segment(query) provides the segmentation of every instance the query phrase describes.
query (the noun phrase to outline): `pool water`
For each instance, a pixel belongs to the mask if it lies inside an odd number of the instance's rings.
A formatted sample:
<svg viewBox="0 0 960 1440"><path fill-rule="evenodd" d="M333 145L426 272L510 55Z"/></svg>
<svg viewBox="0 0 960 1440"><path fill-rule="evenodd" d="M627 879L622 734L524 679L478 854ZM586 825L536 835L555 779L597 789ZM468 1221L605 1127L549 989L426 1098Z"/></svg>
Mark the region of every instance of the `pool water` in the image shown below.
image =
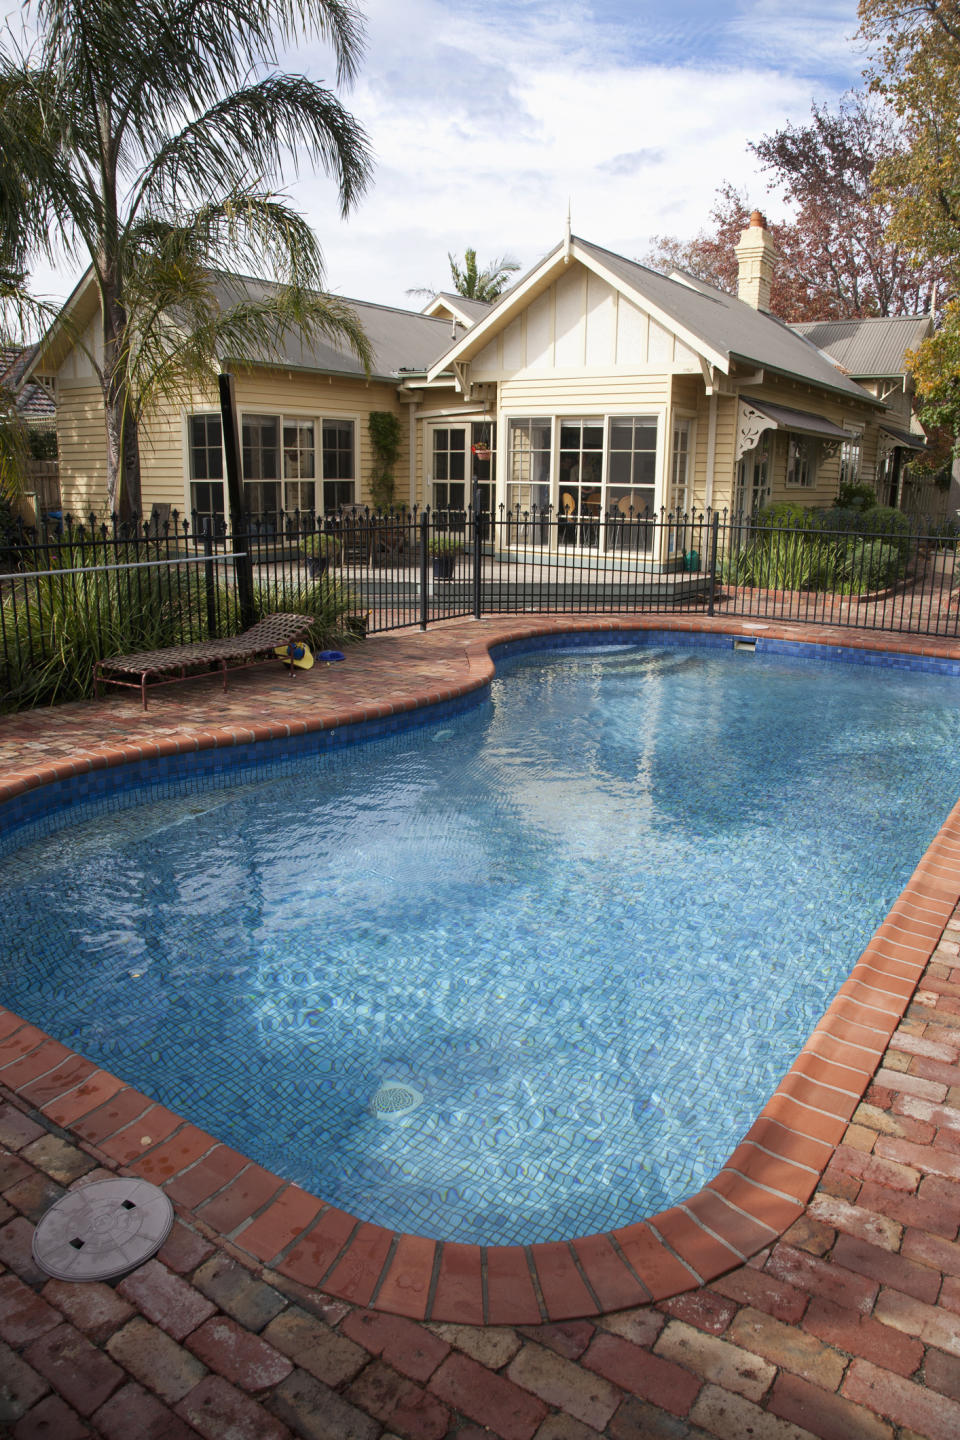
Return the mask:
<svg viewBox="0 0 960 1440"><path fill-rule="evenodd" d="M960 681L814 661L642 644L538 653L500 663L489 701L454 719L264 771L240 788L201 789L84 820L2 859L3 1003L269 1168L363 1218L403 1231L475 1243L527 1243L610 1229L677 1202L714 1176L776 1086L960 793Z"/></svg>

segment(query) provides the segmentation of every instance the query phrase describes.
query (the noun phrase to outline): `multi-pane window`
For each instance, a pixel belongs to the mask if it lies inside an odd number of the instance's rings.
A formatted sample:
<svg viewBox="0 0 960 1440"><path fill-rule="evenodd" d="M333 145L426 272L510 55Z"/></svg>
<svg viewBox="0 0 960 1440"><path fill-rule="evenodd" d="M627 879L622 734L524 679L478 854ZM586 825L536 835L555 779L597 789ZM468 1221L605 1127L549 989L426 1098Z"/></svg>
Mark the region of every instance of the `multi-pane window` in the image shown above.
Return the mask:
<svg viewBox="0 0 960 1440"><path fill-rule="evenodd" d="M467 463L467 429L464 425L434 428L432 457L433 473L433 506L438 511L465 510Z"/></svg>
<svg viewBox="0 0 960 1440"><path fill-rule="evenodd" d="M262 522L275 523L280 507L280 457L279 453L280 425L279 416L244 416L242 426L242 459L245 499L248 512L253 518Z"/></svg>
<svg viewBox="0 0 960 1440"><path fill-rule="evenodd" d="M334 419L323 419L322 427L323 507L326 514L354 504L356 475L355 462L355 435L354 422Z"/></svg>
<svg viewBox="0 0 960 1440"><path fill-rule="evenodd" d="M692 424L689 419L679 418L674 420L671 465L671 478L669 500L669 510L677 517L687 514L690 509L690 448Z"/></svg>
<svg viewBox="0 0 960 1440"><path fill-rule="evenodd" d="M641 514L654 509L656 470L657 429L657 416L639 416L635 417L618 417L609 421L609 457L607 503L608 510L618 509L622 514Z"/></svg>
<svg viewBox="0 0 960 1440"><path fill-rule="evenodd" d="M559 526L558 537L561 544L598 545L602 504L602 479L604 430L602 421L564 418L560 421L558 463Z"/></svg>
<svg viewBox="0 0 960 1440"><path fill-rule="evenodd" d="M314 425L310 422L285 421L283 427L284 508L288 515L297 513L311 515L315 508L315 484L316 466Z"/></svg>
<svg viewBox="0 0 960 1440"><path fill-rule="evenodd" d="M770 501L771 489L772 431L763 431L755 448L744 455L738 463L734 510L734 515L744 517L756 516Z"/></svg>
<svg viewBox="0 0 960 1440"><path fill-rule="evenodd" d="M838 486L858 484L860 478L861 464L862 434L854 432L850 432L847 439L841 444Z"/></svg>
<svg viewBox="0 0 960 1440"><path fill-rule="evenodd" d="M653 527L651 519L655 502L657 436L657 416L629 416L610 419L608 433L608 468L606 500L608 519L608 547L647 552L653 544Z"/></svg>
<svg viewBox="0 0 960 1440"><path fill-rule="evenodd" d="M810 488L814 486L816 477L818 442L813 438L789 435L787 441L787 461L785 483L787 487L794 487Z"/></svg>
<svg viewBox="0 0 960 1440"><path fill-rule="evenodd" d="M518 520L509 537L515 543L543 544L549 540L549 525L540 518L549 513L552 452L552 426L549 418L524 418L510 420L509 436L508 479L506 490L507 508ZM535 527L527 518L535 509L539 518Z"/></svg>
<svg viewBox="0 0 960 1440"><path fill-rule="evenodd" d="M192 523L195 531L203 533L207 521L214 533L222 532L224 524L224 505L222 429L220 416L215 414L189 416L188 428Z"/></svg>

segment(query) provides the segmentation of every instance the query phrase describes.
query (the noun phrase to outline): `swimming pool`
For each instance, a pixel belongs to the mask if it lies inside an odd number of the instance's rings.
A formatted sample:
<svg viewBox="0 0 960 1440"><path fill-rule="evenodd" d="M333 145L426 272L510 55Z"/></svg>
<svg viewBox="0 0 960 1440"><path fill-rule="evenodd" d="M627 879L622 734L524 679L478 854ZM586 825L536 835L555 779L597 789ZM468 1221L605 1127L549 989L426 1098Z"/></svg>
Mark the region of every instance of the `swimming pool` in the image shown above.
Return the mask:
<svg viewBox="0 0 960 1440"><path fill-rule="evenodd" d="M512 1242L612 1227L679 1198L711 1176L753 1119L902 884L959 788L943 749L955 748L956 681L871 674L841 666L642 647L505 666L489 706L419 733L375 743L363 757L373 793L360 792L356 749L261 774L240 811L240 791L184 795L114 818L124 858L112 857L99 819L5 861L7 886L23 887L23 906L6 921L22 975L6 1003L276 1169L357 1213L406 1231ZM701 1087L736 1059L754 1041L752 1089L738 1078L729 1097L706 1102ZM370 1110L385 1081L424 1096L415 1110L392 1121ZM223 1037L249 1062L238 1076L210 1048ZM760 677L781 709L757 709L748 691ZM878 729L878 688L889 701L893 740ZM289 838L277 843L278 810L292 809ZM783 839L791 832L812 836L806 857ZM308 1142L295 1170L286 1146L300 1135ZM557 1173L568 1182L562 1199L543 1190ZM57 968L33 957L49 941ZM149 933L149 914L164 917L164 932ZM866 832L876 832L878 850L864 854ZM799 995L788 970L805 966ZM692 862L692 877L681 883L679 860Z"/></svg>

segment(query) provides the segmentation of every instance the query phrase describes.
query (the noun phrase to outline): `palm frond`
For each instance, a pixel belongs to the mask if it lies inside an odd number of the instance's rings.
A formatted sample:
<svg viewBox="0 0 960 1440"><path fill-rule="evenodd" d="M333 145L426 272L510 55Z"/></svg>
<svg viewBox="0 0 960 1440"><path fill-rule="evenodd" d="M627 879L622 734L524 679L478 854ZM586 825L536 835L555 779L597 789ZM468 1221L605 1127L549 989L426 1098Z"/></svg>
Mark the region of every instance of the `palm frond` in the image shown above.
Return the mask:
<svg viewBox="0 0 960 1440"><path fill-rule="evenodd" d="M229 95L193 119L176 134L167 138L138 178L131 195L130 212L134 218L143 204L154 210L191 204L212 193L223 195L249 183L250 174L282 176L288 164L295 173L302 164L318 165L337 182L342 214L346 214L366 188L372 171L368 138L331 92L300 76L269 76Z"/></svg>

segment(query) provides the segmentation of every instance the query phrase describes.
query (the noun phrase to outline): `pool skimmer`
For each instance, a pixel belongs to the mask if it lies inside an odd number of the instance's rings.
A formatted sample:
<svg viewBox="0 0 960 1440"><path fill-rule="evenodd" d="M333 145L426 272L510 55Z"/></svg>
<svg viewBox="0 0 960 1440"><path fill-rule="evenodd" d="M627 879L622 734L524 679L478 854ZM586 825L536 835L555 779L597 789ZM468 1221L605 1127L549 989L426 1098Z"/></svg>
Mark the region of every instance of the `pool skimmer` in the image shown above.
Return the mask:
<svg viewBox="0 0 960 1440"><path fill-rule="evenodd" d="M385 1080L371 1098L370 1110L378 1118L388 1122L403 1118L421 1105L424 1097L421 1092L401 1081Z"/></svg>
<svg viewBox="0 0 960 1440"><path fill-rule="evenodd" d="M66 1194L46 1211L37 1225L32 1242L33 1259L42 1271L58 1279L77 1282L105 1280L117 1277L144 1263L159 1249L173 1225L173 1206L161 1189L140 1179L119 1178L90 1183Z"/></svg>

